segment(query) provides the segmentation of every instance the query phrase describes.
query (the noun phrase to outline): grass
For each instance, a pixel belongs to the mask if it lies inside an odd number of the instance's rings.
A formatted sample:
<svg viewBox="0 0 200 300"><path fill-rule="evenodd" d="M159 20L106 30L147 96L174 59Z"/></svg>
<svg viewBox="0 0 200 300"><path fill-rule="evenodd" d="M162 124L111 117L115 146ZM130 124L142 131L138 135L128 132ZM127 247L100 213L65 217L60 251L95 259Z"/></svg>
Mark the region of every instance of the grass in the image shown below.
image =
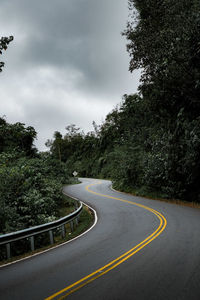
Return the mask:
<svg viewBox="0 0 200 300"><path fill-rule="evenodd" d="M0 261L0 266L17 260L22 259L37 253L43 252L43 251L51 248L61 244L72 239L76 237L85 231L89 228L90 228L94 221L94 216L92 212L88 207L84 205L83 208L82 213L81 213L78 225L75 225L75 221L74 224L74 230L75 231L71 232L70 224L66 224L65 227L66 233L66 237L63 239L61 235L61 231L59 230L54 230L54 244L52 245L46 245L33 251L29 251L20 255L14 256L11 259L7 260L7 259ZM70 210L74 211L74 202L72 199L73 203L73 207L70 206L62 210L62 214L66 216L66 212L70 214ZM48 236L46 236L45 240L49 243L48 238ZM12 250L12 245L11 248Z"/></svg>
<svg viewBox="0 0 200 300"><path fill-rule="evenodd" d="M157 200L170 203L175 204L186 206L194 208L200 208L200 203L195 202L191 202L177 199L171 199L166 197L166 195L161 194L157 192L151 191L149 191L143 187L136 189L138 188L133 189L129 187L122 187L124 188L119 187L116 185L114 185L113 188L122 192L125 192L134 196L138 196L149 199L153 200Z"/></svg>
<svg viewBox="0 0 200 300"><path fill-rule="evenodd" d="M71 213L75 210L75 200L74 200L68 196L64 194L63 195L63 203L58 212L58 218L64 217L65 216Z"/></svg>

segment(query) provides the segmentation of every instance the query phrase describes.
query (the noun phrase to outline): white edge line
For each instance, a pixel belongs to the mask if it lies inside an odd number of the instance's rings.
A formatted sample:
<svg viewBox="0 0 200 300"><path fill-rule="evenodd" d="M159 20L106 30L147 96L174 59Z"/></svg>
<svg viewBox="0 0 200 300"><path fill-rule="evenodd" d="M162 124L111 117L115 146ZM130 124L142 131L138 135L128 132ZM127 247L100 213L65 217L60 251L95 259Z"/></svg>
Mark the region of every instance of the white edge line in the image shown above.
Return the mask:
<svg viewBox="0 0 200 300"><path fill-rule="evenodd" d="M68 241L65 242L50 248L37 253L31 255L17 260L0 266L0 268L1 268L17 263L22 261L44 253L52 250L67 244L79 238L87 233L91 230L93 229L93 228L96 224L98 220L97 213L92 207L85 203L86 202L80 201L86 206L93 211L95 218L94 222L90 228L85 231L81 234ZM73 196L66 194L68 193L62 192L67 196L68 196L73 199L79 201L81 200L76 199L78 198L72 197Z"/></svg>
<svg viewBox="0 0 200 300"><path fill-rule="evenodd" d="M116 192L120 192L116 190L112 187L112 183L110 186L110 189Z"/></svg>
<svg viewBox="0 0 200 300"><path fill-rule="evenodd" d="M111 190L118 193L125 194L126 196L127 193L119 191L113 188L112 184L111 183L110 188Z"/></svg>

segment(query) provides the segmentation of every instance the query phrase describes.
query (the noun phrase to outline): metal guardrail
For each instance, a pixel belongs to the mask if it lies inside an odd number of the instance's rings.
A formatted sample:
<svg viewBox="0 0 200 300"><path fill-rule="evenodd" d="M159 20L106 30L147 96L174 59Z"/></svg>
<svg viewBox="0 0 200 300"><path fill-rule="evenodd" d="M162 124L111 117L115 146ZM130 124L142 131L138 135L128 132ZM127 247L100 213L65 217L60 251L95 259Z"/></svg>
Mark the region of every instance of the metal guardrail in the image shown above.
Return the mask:
<svg viewBox="0 0 200 300"><path fill-rule="evenodd" d="M6 245L6 247L7 259L11 258L11 243L20 240L27 238L31 238L30 239L31 252L35 250L34 236L45 232L49 232L50 244L53 244L54 242L53 230L58 228L61 227L62 233L62 237L65 238L66 234L65 228L65 224L71 223L70 224L71 230L73 233L74 223L74 219L76 223L78 226L78 220L83 207L82 202L76 201L75 199L76 209L76 210L70 214L64 217L54 221L36 226L22 230L6 234L0 235L0 245ZM80 206L78 207L77 208L79 202Z"/></svg>

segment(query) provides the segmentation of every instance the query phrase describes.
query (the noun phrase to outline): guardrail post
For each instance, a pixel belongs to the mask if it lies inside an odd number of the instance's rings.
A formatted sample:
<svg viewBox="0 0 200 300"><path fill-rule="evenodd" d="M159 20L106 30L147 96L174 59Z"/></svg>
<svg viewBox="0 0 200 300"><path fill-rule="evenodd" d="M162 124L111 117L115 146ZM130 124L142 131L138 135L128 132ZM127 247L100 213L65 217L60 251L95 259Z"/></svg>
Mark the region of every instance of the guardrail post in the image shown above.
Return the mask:
<svg viewBox="0 0 200 300"><path fill-rule="evenodd" d="M62 238L65 238L66 234L65 227L65 225L62 225L61 229L62 227Z"/></svg>
<svg viewBox="0 0 200 300"><path fill-rule="evenodd" d="M73 221L70 221L70 224L71 232L73 232L73 230L74 224L73 226Z"/></svg>
<svg viewBox="0 0 200 300"><path fill-rule="evenodd" d="M34 236L31 236L30 239L31 247L31 251L34 251L35 250L34 243Z"/></svg>
<svg viewBox="0 0 200 300"><path fill-rule="evenodd" d="M51 230L49 230L50 244L52 245L54 242L53 231Z"/></svg>
<svg viewBox="0 0 200 300"><path fill-rule="evenodd" d="M11 250L10 243L7 243L6 246L7 259L10 259L11 257Z"/></svg>
<svg viewBox="0 0 200 300"><path fill-rule="evenodd" d="M78 216L75 220L77 227L78 225Z"/></svg>

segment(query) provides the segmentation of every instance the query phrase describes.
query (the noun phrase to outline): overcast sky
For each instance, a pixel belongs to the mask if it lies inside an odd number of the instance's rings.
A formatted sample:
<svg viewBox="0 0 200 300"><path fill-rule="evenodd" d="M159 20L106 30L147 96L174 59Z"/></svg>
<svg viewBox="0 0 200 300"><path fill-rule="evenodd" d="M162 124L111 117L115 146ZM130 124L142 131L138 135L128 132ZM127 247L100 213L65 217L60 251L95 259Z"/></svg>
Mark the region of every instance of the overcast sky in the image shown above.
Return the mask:
<svg viewBox="0 0 200 300"><path fill-rule="evenodd" d="M35 143L40 150L45 150L44 144L47 139L51 139L55 130L64 134L66 126L73 123L80 127L86 132L92 130L92 120L98 124L102 123L106 115L121 101L123 94L136 92L139 79L138 72L132 74L128 71L129 65L129 57L126 51L126 39L120 35L125 28L128 16L127 0L0 0L0 20L1 36L14 36L14 40L0 58L7 64L0 75L0 106L1 118L4 114L9 123L21 122L36 129L38 137Z"/></svg>

